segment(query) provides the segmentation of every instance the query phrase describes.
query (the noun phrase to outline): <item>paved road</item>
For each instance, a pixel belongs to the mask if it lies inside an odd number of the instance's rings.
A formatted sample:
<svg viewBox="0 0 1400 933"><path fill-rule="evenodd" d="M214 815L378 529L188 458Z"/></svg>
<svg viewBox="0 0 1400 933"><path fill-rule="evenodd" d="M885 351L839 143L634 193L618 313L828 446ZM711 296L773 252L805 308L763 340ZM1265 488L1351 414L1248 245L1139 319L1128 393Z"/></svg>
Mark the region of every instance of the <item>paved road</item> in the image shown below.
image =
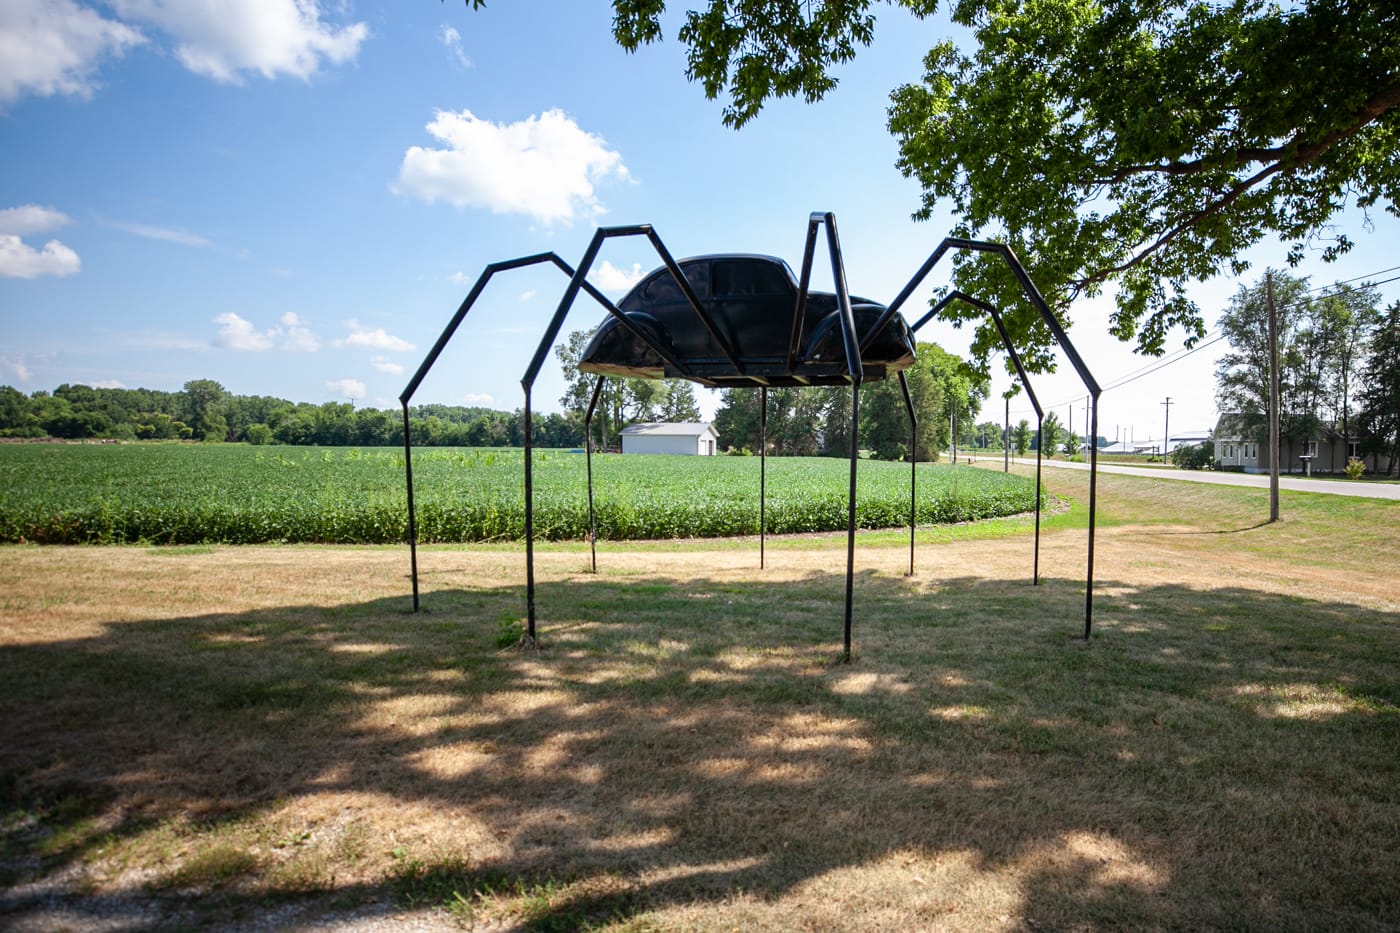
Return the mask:
<svg viewBox="0 0 1400 933"><path fill-rule="evenodd" d="M1116 464L1099 464L1099 472L1151 477L1154 478L1253 487L1267 489L1269 485L1269 475L1227 472L1191 471L1160 467L1141 467ZM1336 495L1400 500L1400 483L1311 479L1299 476L1281 475L1280 489ZM1088 464L1045 459L1044 467L1088 470ZM1013 458L1013 462L1034 466L1036 460Z"/></svg>

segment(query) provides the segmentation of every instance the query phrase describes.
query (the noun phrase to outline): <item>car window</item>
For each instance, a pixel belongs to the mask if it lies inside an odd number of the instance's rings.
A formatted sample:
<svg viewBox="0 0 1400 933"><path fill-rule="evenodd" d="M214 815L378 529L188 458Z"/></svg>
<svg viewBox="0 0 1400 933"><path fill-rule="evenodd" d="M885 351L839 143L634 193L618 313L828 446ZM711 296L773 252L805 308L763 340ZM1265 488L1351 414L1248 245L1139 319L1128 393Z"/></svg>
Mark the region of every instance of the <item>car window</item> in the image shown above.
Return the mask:
<svg viewBox="0 0 1400 933"><path fill-rule="evenodd" d="M747 259L718 261L713 264L713 294L718 297L753 295L792 294L793 287L784 268L775 263L763 260Z"/></svg>
<svg viewBox="0 0 1400 933"><path fill-rule="evenodd" d="M685 300L671 273L664 268L652 277L643 290L643 299L649 303L679 302ZM709 282L710 264L706 262L686 263L682 268L692 289L701 300L705 300L709 292Z"/></svg>

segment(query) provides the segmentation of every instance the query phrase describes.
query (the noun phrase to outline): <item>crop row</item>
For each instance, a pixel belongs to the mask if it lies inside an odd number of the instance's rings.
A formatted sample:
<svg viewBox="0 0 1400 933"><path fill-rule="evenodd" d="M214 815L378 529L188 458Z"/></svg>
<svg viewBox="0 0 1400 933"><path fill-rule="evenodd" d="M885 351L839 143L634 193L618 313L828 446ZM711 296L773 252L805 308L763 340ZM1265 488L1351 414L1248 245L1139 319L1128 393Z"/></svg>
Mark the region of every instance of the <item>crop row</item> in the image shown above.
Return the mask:
<svg viewBox="0 0 1400 933"><path fill-rule="evenodd" d="M403 452L392 450L277 448L171 445L0 445L0 541L51 543L258 543L269 542L392 543L407 540L407 515ZM759 520L759 463L758 459L607 455L594 457L596 529L601 539L710 537L757 533ZM439 449L414 452L417 534L423 543L521 540L525 524L522 456L519 450ZM771 458L767 464L767 528L773 534L844 529L849 463L819 458ZM1030 510L1034 504L1034 486L1022 478L991 471L923 464L918 466L918 523L967 521ZM582 539L589 533L585 456L563 451L538 451L534 457L535 533L540 539ZM864 528L894 527L908 522L910 469L907 464L861 461L858 467L857 523Z"/></svg>

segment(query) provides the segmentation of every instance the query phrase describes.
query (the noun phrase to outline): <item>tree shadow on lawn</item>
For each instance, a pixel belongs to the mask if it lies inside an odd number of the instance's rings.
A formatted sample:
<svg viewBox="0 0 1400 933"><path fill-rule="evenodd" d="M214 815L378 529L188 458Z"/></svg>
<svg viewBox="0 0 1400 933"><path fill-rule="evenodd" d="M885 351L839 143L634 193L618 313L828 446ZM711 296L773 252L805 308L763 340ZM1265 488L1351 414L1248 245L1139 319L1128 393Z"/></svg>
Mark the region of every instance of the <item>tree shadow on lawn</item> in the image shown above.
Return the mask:
<svg viewBox="0 0 1400 933"><path fill-rule="evenodd" d="M100 637L0 648L0 769L4 809L0 922L18 924L58 905L81 919L88 908L166 924L236 923L308 890L324 904L354 905L392 892L399 902L508 907L526 928L563 929L669 910L698 924L712 910L745 927L1385 927L1400 915L1400 615L1237 588L1212 591L1100 582L1094 641L1076 640L1083 585L1076 581L912 580L866 573L858 581L855 662L839 665L841 577L827 574L785 583L668 577L582 577L540 585L542 651L497 648L519 604L519 586L429 593L418 616L399 597L339 608L300 607L109 625ZM145 887L104 898L99 869L115 852L142 866ZM361 823L359 850L326 848L298 875L296 849L332 823L342 836Z"/></svg>

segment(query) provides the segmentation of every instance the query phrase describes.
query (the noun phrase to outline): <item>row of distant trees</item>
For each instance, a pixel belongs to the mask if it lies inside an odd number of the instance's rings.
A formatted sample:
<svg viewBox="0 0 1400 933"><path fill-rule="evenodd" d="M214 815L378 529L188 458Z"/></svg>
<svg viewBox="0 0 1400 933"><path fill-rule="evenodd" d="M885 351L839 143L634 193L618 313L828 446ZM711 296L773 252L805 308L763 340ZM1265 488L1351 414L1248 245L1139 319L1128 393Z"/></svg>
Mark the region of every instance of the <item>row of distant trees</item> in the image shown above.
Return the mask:
<svg viewBox="0 0 1400 933"><path fill-rule="evenodd" d="M1394 473L1400 465L1400 301L1382 311L1380 295L1374 286L1340 284L1320 289L1311 288L1307 279L1276 272L1270 275L1277 328L1280 395L1280 440L1293 456L1293 447L1331 431L1358 440L1362 455L1376 454L1387 459L1386 472ZM1231 349L1217 363L1217 401L1221 411L1241 413L1248 435L1262 443L1267 439L1269 386L1268 276L1250 287L1241 287L1220 319L1219 326Z"/></svg>
<svg viewBox="0 0 1400 933"><path fill-rule="evenodd" d="M402 413L370 408L357 409L349 403L296 403L275 397L234 395L214 380L192 380L177 392L142 389L104 388L65 384L50 393L42 390L27 396L10 386L0 386L0 437L112 438L122 440L167 439L297 445L348 446L386 446L403 444ZM523 446L523 412L433 404L410 407L410 422L416 446ZM570 448L583 442L582 424L561 413L537 415L532 422L535 445Z"/></svg>
<svg viewBox="0 0 1400 933"><path fill-rule="evenodd" d="M10 386L0 386L0 437L128 440L165 439L262 444L342 446L382 446L403 444L402 413L339 403L297 403L275 397L236 395L210 379L188 381L179 392L67 384L27 395ZM959 446L1001 449L1002 426L975 420L989 385L959 359L933 344L920 344L917 363L905 373L917 421L917 458L935 459L950 446L956 426ZM847 456L850 444L851 394L848 388L777 388L769 391L766 438L770 454ZM701 417L692 384L679 380L608 379L594 415L595 445L617 447L617 433L628 424L655 421L698 421ZM429 446L523 446L523 412L430 404L409 408L414 443ZM908 411L897 379L865 383L860 396L859 445L881 459L908 459L912 443ZM576 447L584 444L584 420L598 377L577 371L576 362L588 334L574 333L559 349L568 388L560 401L565 411L534 416L532 442L541 447ZM759 451L762 416L758 389L727 390L714 420L721 449ZM1021 450L1031 441L1024 422L1013 433Z"/></svg>

